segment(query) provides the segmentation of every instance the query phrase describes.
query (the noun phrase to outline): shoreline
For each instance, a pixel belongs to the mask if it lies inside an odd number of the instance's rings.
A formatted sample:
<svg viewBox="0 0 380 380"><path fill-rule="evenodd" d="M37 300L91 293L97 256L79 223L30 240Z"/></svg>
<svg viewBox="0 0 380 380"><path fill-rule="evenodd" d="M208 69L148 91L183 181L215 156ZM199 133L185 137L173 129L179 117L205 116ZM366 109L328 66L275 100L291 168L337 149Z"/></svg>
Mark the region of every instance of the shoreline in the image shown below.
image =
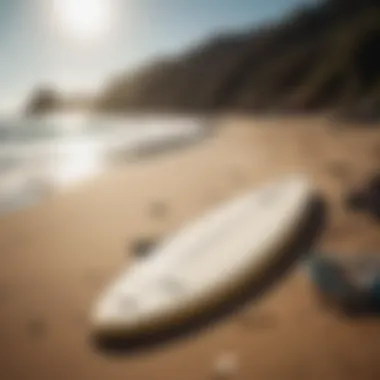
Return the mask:
<svg viewBox="0 0 380 380"><path fill-rule="evenodd" d="M47 197L63 191L121 164L138 160L153 159L157 155L198 144L210 134L204 121L192 118L179 120L177 116L172 115L171 119L126 118L115 121L108 127L103 127L99 136L94 136L92 132L78 136L65 135L39 141L26 141L14 142L12 146L7 142L3 142L3 148L0 157L8 166L3 172L0 182L0 215L16 209L26 207L30 204L41 202ZM96 121L107 124L107 120L100 119ZM169 127L164 123L169 122Z"/></svg>

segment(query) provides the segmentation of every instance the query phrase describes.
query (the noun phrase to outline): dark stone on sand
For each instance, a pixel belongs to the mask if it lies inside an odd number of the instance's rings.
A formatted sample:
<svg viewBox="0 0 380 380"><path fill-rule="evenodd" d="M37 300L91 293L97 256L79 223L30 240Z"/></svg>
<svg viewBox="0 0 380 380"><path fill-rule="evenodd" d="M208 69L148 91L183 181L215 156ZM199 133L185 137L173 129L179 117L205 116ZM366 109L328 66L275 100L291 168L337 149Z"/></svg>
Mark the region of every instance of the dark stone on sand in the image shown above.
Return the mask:
<svg viewBox="0 0 380 380"><path fill-rule="evenodd" d="M349 192L345 198L345 203L348 208L357 211L361 211L366 212L376 219L380 220L380 173L372 176L363 187L350 192Z"/></svg>
<svg viewBox="0 0 380 380"><path fill-rule="evenodd" d="M380 219L380 174L378 174L375 176L370 180L367 192L368 202L368 206L370 210L373 215Z"/></svg>
<svg viewBox="0 0 380 380"><path fill-rule="evenodd" d="M313 293L320 306L352 316L377 315L380 311L380 299L378 274L374 271L378 265L379 258L377 254L369 253L362 253L348 259L340 254L325 254L315 253L311 257L308 263L309 275L313 285ZM364 284L356 279L366 277L368 281ZM356 272L356 276L349 275L354 271Z"/></svg>
<svg viewBox="0 0 380 380"><path fill-rule="evenodd" d="M132 244L130 250L135 258L144 258L150 255L157 245L158 239L154 238L137 238Z"/></svg>
<svg viewBox="0 0 380 380"><path fill-rule="evenodd" d="M356 191L349 192L345 197L344 202L346 206L349 210L355 211L359 211L364 209L366 205L366 201L365 196L361 191L356 190Z"/></svg>
<svg viewBox="0 0 380 380"><path fill-rule="evenodd" d="M27 324L27 331L28 335L34 338L38 338L44 336L47 332L47 324L44 320L40 319L32 319L34 320L30 320Z"/></svg>

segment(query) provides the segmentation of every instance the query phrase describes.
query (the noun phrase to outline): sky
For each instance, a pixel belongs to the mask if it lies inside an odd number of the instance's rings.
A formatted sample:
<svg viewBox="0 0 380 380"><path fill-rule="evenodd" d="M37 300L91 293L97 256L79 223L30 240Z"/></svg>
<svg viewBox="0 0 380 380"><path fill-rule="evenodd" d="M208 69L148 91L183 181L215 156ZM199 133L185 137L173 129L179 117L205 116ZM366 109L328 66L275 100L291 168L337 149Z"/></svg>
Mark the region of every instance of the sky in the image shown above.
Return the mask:
<svg viewBox="0 0 380 380"><path fill-rule="evenodd" d="M0 110L14 107L20 104L33 88L41 84L51 84L68 93L80 91L88 92L98 91L106 79L115 73L132 69L140 64L159 56L178 53L212 35L222 32L242 29L277 19L298 6L313 0L0 0Z"/></svg>

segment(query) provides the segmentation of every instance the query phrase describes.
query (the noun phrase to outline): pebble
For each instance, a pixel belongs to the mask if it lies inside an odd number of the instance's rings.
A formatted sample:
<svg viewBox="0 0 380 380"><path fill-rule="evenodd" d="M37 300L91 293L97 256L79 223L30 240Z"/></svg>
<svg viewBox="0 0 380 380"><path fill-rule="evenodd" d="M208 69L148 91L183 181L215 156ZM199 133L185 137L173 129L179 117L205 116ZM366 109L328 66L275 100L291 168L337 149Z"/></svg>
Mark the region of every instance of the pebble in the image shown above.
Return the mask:
<svg viewBox="0 0 380 380"><path fill-rule="evenodd" d="M131 251L135 258L144 258L149 256L157 246L158 240L157 238L153 238L144 237L140 238L137 238L128 249L129 253Z"/></svg>

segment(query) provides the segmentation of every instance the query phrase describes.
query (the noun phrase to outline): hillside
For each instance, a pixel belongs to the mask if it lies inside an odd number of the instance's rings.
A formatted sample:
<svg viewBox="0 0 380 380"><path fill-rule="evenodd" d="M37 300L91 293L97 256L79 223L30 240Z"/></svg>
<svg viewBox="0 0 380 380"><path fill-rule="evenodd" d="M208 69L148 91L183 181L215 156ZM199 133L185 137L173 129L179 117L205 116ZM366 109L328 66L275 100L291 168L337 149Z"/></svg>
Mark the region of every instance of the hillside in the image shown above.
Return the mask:
<svg viewBox="0 0 380 380"><path fill-rule="evenodd" d="M380 103L380 2L372 0L328 0L313 6L308 6L293 12L275 24L231 35L223 35L212 39L180 56L147 65L136 72L119 75L108 82L96 103L99 110L110 111L125 111L133 109L192 111L239 110L261 112L316 111L330 109L351 109L355 106L373 112Z"/></svg>

